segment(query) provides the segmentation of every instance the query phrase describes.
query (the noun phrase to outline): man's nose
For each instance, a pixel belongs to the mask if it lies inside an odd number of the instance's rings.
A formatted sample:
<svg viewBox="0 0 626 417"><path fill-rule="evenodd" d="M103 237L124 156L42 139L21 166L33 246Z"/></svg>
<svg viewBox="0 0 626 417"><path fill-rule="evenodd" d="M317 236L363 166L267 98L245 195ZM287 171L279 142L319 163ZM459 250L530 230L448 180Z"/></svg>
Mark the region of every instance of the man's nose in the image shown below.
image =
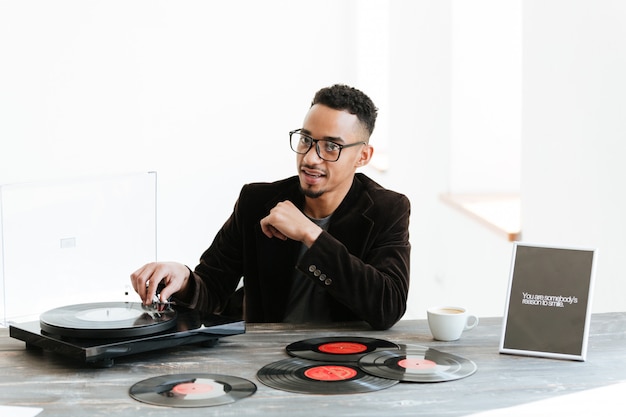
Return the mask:
<svg viewBox="0 0 626 417"><path fill-rule="evenodd" d="M318 153L317 148L317 143L314 143L311 147L303 157L303 161L306 163L313 165L318 164L323 162L323 159L321 159Z"/></svg>

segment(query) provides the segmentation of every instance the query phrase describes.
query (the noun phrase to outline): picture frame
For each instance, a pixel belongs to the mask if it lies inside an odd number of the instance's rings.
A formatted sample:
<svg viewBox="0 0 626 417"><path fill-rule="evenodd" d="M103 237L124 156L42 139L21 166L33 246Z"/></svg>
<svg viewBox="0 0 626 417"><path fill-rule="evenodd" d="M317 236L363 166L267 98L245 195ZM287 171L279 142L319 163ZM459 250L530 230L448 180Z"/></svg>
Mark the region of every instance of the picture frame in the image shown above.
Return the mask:
<svg viewBox="0 0 626 417"><path fill-rule="evenodd" d="M591 305L597 260L597 249L590 248L555 246L514 242L505 310L499 349L499 353L585 361L587 353L587 344L591 311Z"/></svg>

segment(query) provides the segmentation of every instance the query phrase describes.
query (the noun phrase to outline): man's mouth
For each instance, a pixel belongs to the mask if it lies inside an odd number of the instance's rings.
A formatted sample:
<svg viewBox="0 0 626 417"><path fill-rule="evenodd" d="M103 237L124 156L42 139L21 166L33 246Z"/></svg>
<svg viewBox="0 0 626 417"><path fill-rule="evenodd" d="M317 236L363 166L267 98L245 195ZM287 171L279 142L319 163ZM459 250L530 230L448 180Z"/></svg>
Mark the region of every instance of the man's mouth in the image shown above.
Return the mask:
<svg viewBox="0 0 626 417"><path fill-rule="evenodd" d="M322 177L325 177L326 175L323 171L309 168L305 167L301 167L301 171L305 176L305 177L309 178L313 180L316 180Z"/></svg>
<svg viewBox="0 0 626 417"><path fill-rule="evenodd" d="M300 166L300 187L303 192L307 197L312 198L319 198L326 191L322 189L323 187L323 182L326 176L326 171L317 169L306 166Z"/></svg>
<svg viewBox="0 0 626 417"><path fill-rule="evenodd" d="M317 178L324 176L324 174L318 172L310 171L305 169L303 172L305 175L310 177Z"/></svg>

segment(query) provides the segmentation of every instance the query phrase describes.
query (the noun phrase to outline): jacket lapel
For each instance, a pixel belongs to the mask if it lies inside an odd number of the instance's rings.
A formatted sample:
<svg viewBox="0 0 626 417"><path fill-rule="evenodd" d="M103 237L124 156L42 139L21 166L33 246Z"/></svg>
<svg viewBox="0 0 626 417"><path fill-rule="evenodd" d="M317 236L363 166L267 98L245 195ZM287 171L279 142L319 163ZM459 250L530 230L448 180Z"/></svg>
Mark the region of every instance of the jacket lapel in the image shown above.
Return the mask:
<svg viewBox="0 0 626 417"><path fill-rule="evenodd" d="M329 233L339 240L344 243L350 253L361 258L366 250L366 243L374 225L373 221L367 214L368 210L374 204L371 197L361 182L356 177L348 194L333 215L330 225Z"/></svg>

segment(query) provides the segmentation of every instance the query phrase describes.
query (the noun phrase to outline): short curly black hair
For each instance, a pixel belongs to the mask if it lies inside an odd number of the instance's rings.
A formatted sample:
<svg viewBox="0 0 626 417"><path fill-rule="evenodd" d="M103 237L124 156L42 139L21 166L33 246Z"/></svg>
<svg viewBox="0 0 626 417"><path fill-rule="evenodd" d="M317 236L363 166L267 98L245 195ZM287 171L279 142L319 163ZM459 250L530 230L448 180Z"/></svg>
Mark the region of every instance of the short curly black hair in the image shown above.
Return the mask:
<svg viewBox="0 0 626 417"><path fill-rule="evenodd" d="M317 104L321 104L336 110L345 110L352 114L356 115L359 120L366 128L370 136L373 133L378 111L373 102L368 96L358 89L342 84L336 84L332 86L323 88L316 93L310 106Z"/></svg>

